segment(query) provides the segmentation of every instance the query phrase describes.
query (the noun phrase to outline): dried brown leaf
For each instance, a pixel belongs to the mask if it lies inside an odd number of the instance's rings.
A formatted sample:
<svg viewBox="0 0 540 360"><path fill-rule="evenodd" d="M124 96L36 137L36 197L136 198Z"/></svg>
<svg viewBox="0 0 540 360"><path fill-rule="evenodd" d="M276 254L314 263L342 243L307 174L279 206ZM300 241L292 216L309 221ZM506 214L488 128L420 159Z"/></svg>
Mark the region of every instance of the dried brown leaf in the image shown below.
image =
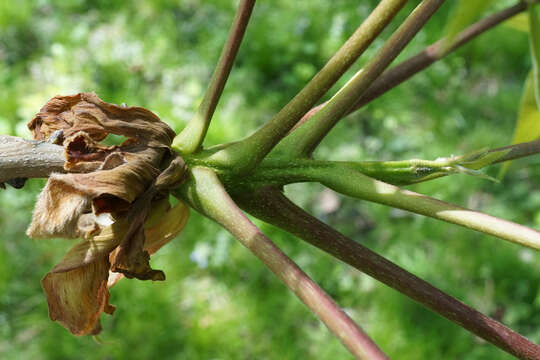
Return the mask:
<svg viewBox="0 0 540 360"><path fill-rule="evenodd" d="M35 140L44 140L57 130L63 130L66 138L82 130L96 141L101 141L109 134L114 134L136 139L137 143L155 147L169 146L175 135L174 131L150 111L141 107L123 107L104 102L94 93L81 93L71 96L57 96L49 100L35 117L29 122L28 127L33 132Z"/></svg>
<svg viewBox="0 0 540 360"><path fill-rule="evenodd" d="M50 319L58 321L75 335L79 336L98 333L100 329L99 322L100 314L104 311L112 315L114 308L108 303L109 295L107 284L109 265L108 259L106 257L89 264L66 272L48 273L42 280L42 285L47 297Z"/></svg>
<svg viewBox="0 0 540 360"><path fill-rule="evenodd" d="M85 213L89 212L91 207L91 198L82 190L78 189L68 182L64 181L64 175L56 174L52 174L37 200L34 210L31 224L27 231L27 235L34 238L60 237L73 238L81 236L77 225L80 216Z"/></svg>
<svg viewBox="0 0 540 360"><path fill-rule="evenodd" d="M64 167L68 174L52 174L38 198L28 234L33 237L80 237L85 239L72 247L64 257L41 281L47 296L51 320L57 320L76 335L95 334L100 331L99 317L102 312L112 313L114 308L108 304L107 282L114 283L123 275L141 279L164 280L164 273L149 266L150 255L178 234L187 221L188 209L181 202L171 210L165 195L185 180L186 170L183 160L178 156L173 158L169 148L175 133L151 111L137 107L121 107L103 102L94 93L81 93L73 96L58 96L50 100L28 125L36 139L44 140L54 134L61 134L66 160ZM106 146L98 142L110 134L122 135L128 138L119 146ZM160 170L164 163L169 165L165 171ZM117 271L109 279L109 270ZM146 223L148 213L151 221Z"/></svg>

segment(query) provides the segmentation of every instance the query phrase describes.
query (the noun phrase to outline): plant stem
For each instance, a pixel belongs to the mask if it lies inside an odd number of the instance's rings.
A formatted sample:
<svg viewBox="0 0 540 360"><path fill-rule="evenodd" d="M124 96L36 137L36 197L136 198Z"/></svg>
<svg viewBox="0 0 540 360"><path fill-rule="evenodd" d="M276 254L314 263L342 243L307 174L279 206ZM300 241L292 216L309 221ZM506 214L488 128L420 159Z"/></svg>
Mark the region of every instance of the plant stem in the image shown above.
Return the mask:
<svg viewBox="0 0 540 360"><path fill-rule="evenodd" d="M372 59L344 86L340 89L328 103L307 122L298 128L278 144L273 153L279 153L302 157L309 155L332 128L355 104L359 95L364 93L368 88L401 52L423 26L444 2L444 0L423 0L394 33Z"/></svg>
<svg viewBox="0 0 540 360"><path fill-rule="evenodd" d="M60 146L50 143L42 141L28 140L16 137L4 135L0 135L0 183L16 178L43 177L47 177L53 172L64 172L64 149Z"/></svg>
<svg viewBox="0 0 540 360"><path fill-rule="evenodd" d="M344 114L344 116L348 115L364 106L410 78L419 72L424 70L435 62L446 56L483 33L517 14L526 10L528 5L524 2L520 2L515 5L487 17L479 21L468 27L456 36L454 42L445 52L441 52L445 42L444 38L429 46L423 51L383 73L363 94L359 94L357 101L351 109ZM311 109L295 126L294 130L304 123L328 103L325 102ZM537 4L540 0L532 0Z"/></svg>
<svg viewBox="0 0 540 360"><path fill-rule="evenodd" d="M340 49L319 72L283 109L261 128L245 139L229 146L211 156L211 161L217 165L233 167L238 174L244 174L256 167L262 160L303 115L318 101L365 50L393 18L406 2L406 0L382 0L379 4L362 24Z"/></svg>
<svg viewBox="0 0 540 360"><path fill-rule="evenodd" d="M400 188L368 177L358 172L345 171L349 177L342 178L343 174L334 170L318 175L321 183L337 191L346 195L387 205L466 227L487 234L538 250L540 250L540 232L524 226L479 212L470 210L417 193Z"/></svg>
<svg viewBox="0 0 540 360"><path fill-rule="evenodd" d="M231 70L247 27L256 0L242 0L239 5L232 25L229 32L228 38L224 46L204 97L195 115L179 135L177 135L173 142L173 148L183 154L190 154L198 150L202 145L211 121L214 112L218 103Z"/></svg>
<svg viewBox="0 0 540 360"><path fill-rule="evenodd" d="M279 170L282 181L288 179L287 183L300 182L318 182L342 194L356 198L370 201L409 211L462 226L512 242L535 249L540 251L540 232L536 230L502 219L454 205L377 180L363 174L345 163L327 162L325 166L310 166L308 160L306 166L301 166Z"/></svg>
<svg viewBox="0 0 540 360"><path fill-rule="evenodd" d="M538 154L540 150L540 140L516 144L493 149L480 151L468 155L430 160L415 159L392 161L331 161L311 159L266 158L251 176L240 179L225 173L220 173L227 186L248 185L252 188L267 185L283 186L295 182L306 180L306 170L313 171L331 171L336 167L347 167L352 171L356 171L375 179L395 185L408 185L431 180L441 177L459 173L487 177L478 170L490 165Z"/></svg>
<svg viewBox="0 0 540 360"><path fill-rule="evenodd" d="M482 176L482 173L474 171L488 166L503 162L526 157L540 153L540 140L537 140L529 142L514 144L498 148L488 150L482 153L479 159L471 161L470 164L462 166L466 161L468 156L461 156L435 160L434 161L414 159L412 160L390 161L370 161L348 162L337 162L350 166L365 175L382 181L396 185L407 185L426 181L458 173L467 173L467 171L455 171L454 165L458 165L473 170L468 173ZM500 154L491 161L482 164L482 158L487 158L492 154ZM318 166L327 166L327 161ZM475 166L475 162L480 163Z"/></svg>
<svg viewBox="0 0 540 360"><path fill-rule="evenodd" d="M488 151L491 152L501 151L509 149L510 151L505 155L493 162L498 163L512 160L529 156L534 155L540 153L540 139L538 140L522 143L514 144L499 148Z"/></svg>
<svg viewBox="0 0 540 360"><path fill-rule="evenodd" d="M395 185L407 185L426 181L450 175L459 173L482 177L491 180L498 181L478 170L491 165L533 155L540 153L540 140L515 144L493 149L477 151L467 155L438 158L434 160L423 160L419 159L390 161L363 161L353 162L323 161L309 160L294 162L295 166L329 167L333 164L342 164L373 178ZM262 171L265 166L261 166Z"/></svg>
<svg viewBox="0 0 540 360"><path fill-rule="evenodd" d="M358 359L388 359L377 346L334 302L331 298L246 217L229 196L212 170L196 166L192 171L192 179L188 185L184 187L183 197L197 210L220 224L226 229L251 251L293 292L306 304Z"/></svg>
<svg viewBox="0 0 540 360"><path fill-rule="evenodd" d="M250 193L236 194L234 197L242 207L253 215L265 221L289 232L343 261L425 306L516 357L524 359L540 359L540 347L502 324L486 316L433 286L363 246L359 243L343 235L304 211L289 200L276 188L269 187Z"/></svg>

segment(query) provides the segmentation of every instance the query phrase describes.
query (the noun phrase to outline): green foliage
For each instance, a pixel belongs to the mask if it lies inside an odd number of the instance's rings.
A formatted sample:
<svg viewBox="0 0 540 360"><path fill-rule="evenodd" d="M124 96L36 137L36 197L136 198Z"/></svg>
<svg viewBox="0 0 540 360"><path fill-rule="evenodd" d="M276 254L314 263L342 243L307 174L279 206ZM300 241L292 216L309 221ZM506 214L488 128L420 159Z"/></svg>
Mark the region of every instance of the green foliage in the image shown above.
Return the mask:
<svg viewBox="0 0 540 360"><path fill-rule="evenodd" d="M504 23L506 27L512 28L519 31L525 32L529 32L529 17L527 13L521 13L511 18Z"/></svg>
<svg viewBox="0 0 540 360"><path fill-rule="evenodd" d="M521 100L520 107L514 132L512 143L517 143L535 140L540 137L540 114L535 95L535 79L534 72L531 70L525 82ZM501 168L500 175L504 175L508 168L511 162L506 162Z"/></svg>
<svg viewBox="0 0 540 360"><path fill-rule="evenodd" d="M0 356L4 359L145 359L152 358L175 359L345 359L350 357L344 348L280 282L226 232L193 212L184 233L154 256L153 265L168 274L165 284L123 280L112 290L111 302L119 307L114 317L104 317L103 346L88 338L76 338L47 318L47 305L38 281L61 257L70 246L69 240L29 240L24 234L41 181L33 180L22 191L0 191ZM2 3L0 11L0 86L8 91L0 91L0 132L30 137L24 125L52 95L94 90L106 101L146 106L179 131L190 119L205 88L232 19L235 2L226 0L198 1L27 1ZM526 34L498 28L343 121L316 151L319 158L347 160L394 160L437 157L506 145L510 141L521 85L530 67ZM330 225L483 312L497 317L535 342L540 341L540 257L537 253L441 222L339 196L317 185L295 185L285 188L289 196ZM216 144L242 136L274 115L341 44L378 1L359 2L355 0L294 2L278 0L258 4L209 134L208 144ZM278 230L261 223L262 229L343 306L391 357L403 359L433 358L506 359L510 357L383 285ZM501 185L460 174L410 187L414 190L534 227L540 227L540 167L536 158L517 161ZM448 4L435 16L403 55L411 55L439 38L450 8ZM357 70L374 50L370 50L350 72Z"/></svg>
<svg viewBox="0 0 540 360"><path fill-rule="evenodd" d="M529 20L530 32L529 30L530 47L532 63L532 69L534 96L536 101L537 107L540 107L540 38L540 18L538 12L539 8L533 5L529 5L528 12L529 16Z"/></svg>
<svg viewBox="0 0 540 360"><path fill-rule="evenodd" d="M524 85L519 111L512 141L513 144L517 143L531 141L540 138L540 72L539 68L540 60L540 20L538 12L540 9L538 6L530 5L528 11L528 19L529 39L532 69L527 78ZM500 176L504 175L510 163L505 163L501 169Z"/></svg>

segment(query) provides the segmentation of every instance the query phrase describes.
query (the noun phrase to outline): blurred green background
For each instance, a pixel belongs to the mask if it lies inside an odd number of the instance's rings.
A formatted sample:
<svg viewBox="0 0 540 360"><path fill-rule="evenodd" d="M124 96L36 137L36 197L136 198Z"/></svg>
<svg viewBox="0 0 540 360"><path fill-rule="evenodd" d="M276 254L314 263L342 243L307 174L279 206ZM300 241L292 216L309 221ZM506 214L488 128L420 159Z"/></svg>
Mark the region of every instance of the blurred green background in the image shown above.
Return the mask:
<svg viewBox="0 0 540 360"><path fill-rule="evenodd" d="M24 235L36 196L45 181L30 180L23 190L0 190L0 358L7 359L348 359L352 357L317 319L248 251L221 228L193 212L184 232L152 258L153 267L164 270L168 279L163 284L124 279L112 289L111 303L118 307L114 317L102 316L101 344L88 337L78 338L48 319L46 302L39 280L62 256L72 241L64 240L31 240ZM25 125L50 97L94 90L104 101L148 107L177 131L190 119L201 99L233 17L237 0L143 0L135 1L83 0L0 1L0 133L30 137ZM320 147L316 156L330 160L433 158L506 145L511 139L523 82L530 67L527 34L501 26L341 122ZM540 256L534 252L494 238L420 216L339 196L319 185L292 185L285 190L296 202L337 229L481 311L495 317L536 342L540 342ZM258 2L240 53L208 134L207 146L243 137L271 117L306 83L347 38L378 1L333 0ZM287 234L260 223L263 230L299 264L364 328L392 359L509 359L508 355L398 293ZM481 179L458 175L410 187L415 190L533 227L540 228L540 157L515 161L503 182L497 184ZM448 1L399 59L408 57L439 38L452 6ZM351 71L357 70L384 40L379 39ZM396 26L397 20L382 34L385 39ZM499 167L492 167L487 172L496 176ZM497 8L514 2L498 1ZM408 10L418 1L411 1Z"/></svg>

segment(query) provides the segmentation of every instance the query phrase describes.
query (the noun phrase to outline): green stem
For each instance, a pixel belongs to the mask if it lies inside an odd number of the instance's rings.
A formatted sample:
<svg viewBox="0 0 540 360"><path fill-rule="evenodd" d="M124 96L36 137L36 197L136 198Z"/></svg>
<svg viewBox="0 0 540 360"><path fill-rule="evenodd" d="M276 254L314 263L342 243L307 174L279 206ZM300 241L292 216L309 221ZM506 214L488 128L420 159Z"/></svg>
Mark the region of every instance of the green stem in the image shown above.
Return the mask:
<svg viewBox="0 0 540 360"><path fill-rule="evenodd" d="M197 210L220 224L226 229L251 251L293 292L306 304L357 358L362 359L388 359L377 346L331 298L246 217L226 192L215 173L211 169L195 166L192 170L192 177L187 185L183 187L184 192L178 195L184 198Z"/></svg>
<svg viewBox="0 0 540 360"><path fill-rule="evenodd" d="M210 159L214 164L234 168L235 173L242 174L247 173L256 167L272 149L316 102L320 99L365 50L393 18L406 2L406 0L382 0L379 4L357 30L311 81L274 117L256 132L240 142L232 144L212 155Z"/></svg>
<svg viewBox="0 0 540 360"><path fill-rule="evenodd" d="M540 232L518 224L475 211L470 210L417 193L400 188L368 177L358 172L352 172L345 166L340 172L335 169L323 172L319 171L312 173L312 180L318 179L324 185L336 191L346 195L406 210L462 226L525 246L535 249L540 251Z"/></svg>
<svg viewBox="0 0 540 360"><path fill-rule="evenodd" d="M540 359L540 347L502 324L470 307L360 244L359 239L355 240L348 238L304 211L289 200L276 188L268 187L249 193L241 192L234 197L246 211L263 220L293 234L385 284L450 320L507 352L521 359Z"/></svg>
<svg viewBox="0 0 540 360"><path fill-rule="evenodd" d="M256 0L242 0L239 5L229 33L228 38L223 48L215 70L209 84L204 97L195 115L179 135L177 135L173 142L172 147L182 154L190 154L198 150L202 145L211 121L212 117L220 98L236 57L253 9Z"/></svg>
<svg viewBox="0 0 540 360"><path fill-rule="evenodd" d="M455 156L433 160L425 160L417 159L397 161L371 161L349 162L337 162L347 165L363 174L382 181L396 185L407 185L426 181L454 174L462 173L481 177L497 181L479 170L485 167L503 162L535 155L540 153L540 140L515 144L498 148L482 151L475 152L469 155Z"/></svg>
<svg viewBox="0 0 540 360"><path fill-rule="evenodd" d="M306 160L303 164L298 161L298 166L262 171L255 174L260 184L272 184L272 178L276 179L273 184L283 185L287 183L300 182L318 182L336 191L345 195L386 205L459 225L512 242L535 249L540 250L540 233L536 230L482 213L464 208L417 193L403 189L369 177L352 168L350 164L335 162L313 162Z"/></svg>
<svg viewBox="0 0 540 360"><path fill-rule="evenodd" d="M424 70L434 63L477 37L492 28L521 12L527 9L527 5L524 1L487 17L479 21L468 27L456 36L453 44L443 52L442 50L445 40L444 38L434 43L421 52L386 71L362 94L358 98L354 106L343 116L345 116L359 109L407 80L419 72ZM294 130L300 126L326 105L327 101L312 109L295 125ZM533 0L534 4L540 2L540 0Z"/></svg>
<svg viewBox="0 0 540 360"><path fill-rule="evenodd" d="M357 100L382 73L398 55L436 11L444 2L444 0L423 0L421 4L411 13L405 21L394 33L372 59L343 87L334 96L329 102L308 121L284 139L275 149L272 153L281 153L299 157L308 156L339 120L353 107Z"/></svg>
<svg viewBox="0 0 540 360"><path fill-rule="evenodd" d="M282 186L297 181L299 177L303 178L306 169L313 171L330 171L335 167L347 167L352 171L357 171L372 178L395 185L408 185L435 179L441 177L459 173L477 176L495 180L478 170L490 165L525 157L540 153L540 140L516 144L493 149L474 152L468 155L447 157L434 160L428 160L416 159L393 161L328 161L302 158L298 159L276 158L266 158L251 176L240 179L225 172L219 174L226 180L228 186L237 184L261 186L261 184Z"/></svg>

